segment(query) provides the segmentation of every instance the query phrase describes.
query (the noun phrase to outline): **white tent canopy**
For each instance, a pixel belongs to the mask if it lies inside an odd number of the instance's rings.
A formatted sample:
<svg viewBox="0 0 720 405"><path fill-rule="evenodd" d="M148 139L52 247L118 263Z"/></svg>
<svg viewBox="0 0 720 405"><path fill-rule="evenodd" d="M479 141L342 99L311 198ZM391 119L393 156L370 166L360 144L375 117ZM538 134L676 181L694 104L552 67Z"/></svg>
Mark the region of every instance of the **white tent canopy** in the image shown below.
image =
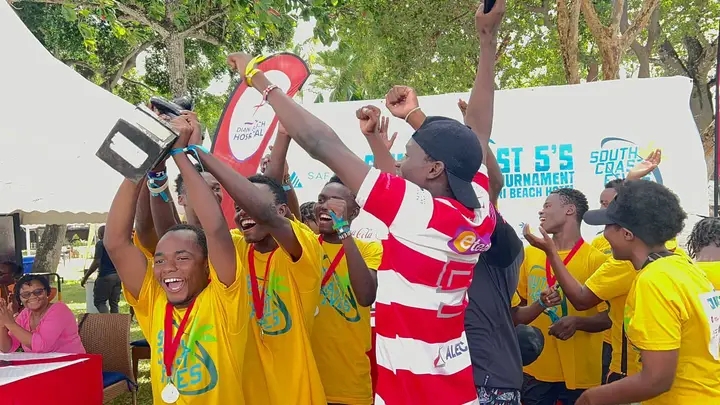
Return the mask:
<svg viewBox="0 0 720 405"><path fill-rule="evenodd" d="M53 57L31 33L7 3L0 1L0 31L3 37L13 39L0 41L0 54L5 55L5 62L0 65L0 87L2 94L0 101L0 149L3 153L0 162L0 213L21 212L22 224L54 224L102 222L122 177L95 156L96 151L119 116L129 116L134 109L132 105L93 84Z"/></svg>

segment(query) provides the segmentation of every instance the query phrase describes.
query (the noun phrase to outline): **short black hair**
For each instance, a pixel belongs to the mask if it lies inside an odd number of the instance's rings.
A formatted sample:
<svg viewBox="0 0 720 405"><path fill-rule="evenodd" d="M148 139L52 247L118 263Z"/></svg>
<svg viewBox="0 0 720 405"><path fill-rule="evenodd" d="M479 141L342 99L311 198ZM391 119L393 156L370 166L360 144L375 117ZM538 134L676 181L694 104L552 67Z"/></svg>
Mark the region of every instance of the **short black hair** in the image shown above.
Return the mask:
<svg viewBox="0 0 720 405"><path fill-rule="evenodd" d="M336 183L345 186L345 185L343 182L337 175L333 174L333 176L327 181L326 186L327 184Z"/></svg>
<svg viewBox="0 0 720 405"><path fill-rule="evenodd" d="M632 180L625 182L616 189L618 194L614 201L618 208L616 211L617 221L629 230L639 239L651 247L659 246L676 237L682 230L687 216L681 207L679 197L668 188L660 184L647 180Z"/></svg>
<svg viewBox="0 0 720 405"><path fill-rule="evenodd" d="M308 221L316 221L314 209L316 203L313 201L303 203L300 207L301 221L305 222Z"/></svg>
<svg viewBox="0 0 720 405"><path fill-rule="evenodd" d="M15 299L19 303L21 302L20 297L20 291L23 285L30 285L33 281L37 281L41 283L48 296L50 295L51 289L49 281L47 277L45 276L33 274L26 274L19 279L15 285L14 290Z"/></svg>
<svg viewBox="0 0 720 405"><path fill-rule="evenodd" d="M288 204L287 194L280 183L274 179L269 177L262 174L256 174L247 178L249 181L256 184L264 184L268 186L271 190L275 197L275 204Z"/></svg>
<svg viewBox="0 0 720 405"><path fill-rule="evenodd" d="M183 174L178 174L175 181L175 190L178 195L183 194L185 190L184 189L184 181L182 175ZM197 162L194 166L196 170L200 173L204 172L205 171L202 165L198 163Z"/></svg>
<svg viewBox="0 0 720 405"><path fill-rule="evenodd" d="M720 218L705 218L695 224L687 242L687 250L690 257L695 259L698 252L704 248L713 245L720 248Z"/></svg>
<svg viewBox="0 0 720 405"><path fill-rule="evenodd" d="M196 234L197 243L200 247L202 251L205 258L209 257L208 256L207 238L203 230L196 226L184 223L180 223L182 224L177 224L168 229L165 234L172 232L179 231L188 230Z"/></svg>
<svg viewBox="0 0 720 405"><path fill-rule="evenodd" d="M606 188L604 189L616 189L616 188L624 183L624 179L615 179L606 183L604 187Z"/></svg>
<svg viewBox="0 0 720 405"><path fill-rule="evenodd" d="M550 193L558 195L564 204L571 204L575 206L576 210L576 216L579 224L581 223L584 215L589 209L588 201L585 195L581 191L571 188L558 188Z"/></svg>

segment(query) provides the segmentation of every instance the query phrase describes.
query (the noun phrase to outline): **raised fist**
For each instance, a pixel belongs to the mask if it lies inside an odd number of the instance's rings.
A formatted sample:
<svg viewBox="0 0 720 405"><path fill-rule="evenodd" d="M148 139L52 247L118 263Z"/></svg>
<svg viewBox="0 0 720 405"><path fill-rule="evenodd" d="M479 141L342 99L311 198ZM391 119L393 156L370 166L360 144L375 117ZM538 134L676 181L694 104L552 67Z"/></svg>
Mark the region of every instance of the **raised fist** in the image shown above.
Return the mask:
<svg viewBox="0 0 720 405"><path fill-rule="evenodd" d="M240 74L243 80L245 80L245 70L248 64L254 57L244 53L238 52L229 54L227 60L229 67L234 70Z"/></svg>
<svg viewBox="0 0 720 405"><path fill-rule="evenodd" d="M405 120L409 113L419 107L419 104L417 96L414 90L407 86L395 86L386 94L386 105L393 116Z"/></svg>
<svg viewBox="0 0 720 405"><path fill-rule="evenodd" d="M381 113L379 108L371 105L368 105L361 108L356 111L356 116L359 120L361 132L366 136L371 136L375 134L377 130L378 123Z"/></svg>
<svg viewBox="0 0 720 405"><path fill-rule="evenodd" d="M337 217L347 220L347 205L345 200L337 198L332 198L327 200L326 205L328 210L333 212Z"/></svg>

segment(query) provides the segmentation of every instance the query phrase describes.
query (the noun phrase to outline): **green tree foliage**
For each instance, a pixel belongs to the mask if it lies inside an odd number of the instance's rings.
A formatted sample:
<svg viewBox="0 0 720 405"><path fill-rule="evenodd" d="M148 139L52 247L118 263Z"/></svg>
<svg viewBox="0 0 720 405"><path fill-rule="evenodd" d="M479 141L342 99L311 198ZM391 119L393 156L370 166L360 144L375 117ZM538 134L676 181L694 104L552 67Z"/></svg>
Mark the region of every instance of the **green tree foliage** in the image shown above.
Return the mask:
<svg viewBox="0 0 720 405"><path fill-rule="evenodd" d="M334 39L331 28L336 14L341 12L345 2L338 0L50 0L10 0L20 17L34 34L55 57L73 67L86 78L134 103L146 101L150 95L157 94L168 98L189 95L194 98L202 118L212 134L225 101L226 96L208 94L206 90L212 81L227 75L226 54L230 51L242 51L253 54L267 53L287 49L291 44L297 20L316 18L315 36L329 45ZM146 54L144 75L140 76L135 68L139 54Z"/></svg>

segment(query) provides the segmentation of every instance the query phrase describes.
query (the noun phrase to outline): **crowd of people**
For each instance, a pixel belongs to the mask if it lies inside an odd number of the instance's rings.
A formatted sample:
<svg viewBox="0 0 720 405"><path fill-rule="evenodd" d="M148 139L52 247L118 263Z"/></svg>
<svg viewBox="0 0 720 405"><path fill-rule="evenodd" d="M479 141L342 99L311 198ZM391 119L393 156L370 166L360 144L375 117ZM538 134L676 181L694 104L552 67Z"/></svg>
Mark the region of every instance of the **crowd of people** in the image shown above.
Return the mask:
<svg viewBox="0 0 720 405"><path fill-rule="evenodd" d="M489 143L492 132L497 35L505 9L505 0L498 0L489 13L480 8L474 17L480 45L476 79L468 102L458 102L465 122L425 114L413 89L396 85L387 94L384 107L415 129L403 159L397 162L388 150L393 141L379 107L371 105L358 109L356 117L375 158L372 168L345 146L334 130L288 97L257 66L258 59L241 53L230 54L228 64L262 95L264 107L274 109L280 128L262 173L245 178L202 147L199 118L190 110L168 121L179 135L169 156L181 171L176 181L177 203L167 191L170 186L164 162L151 171L145 184L123 180L110 207L102 245L114 265L128 301L151 348L150 374L154 403L202 404L341 405L467 404L530 405L720 404L720 291L720 218L705 218L694 227L685 252L675 241L687 218L676 195L664 186L644 179L662 160L658 150L629 171L625 179L608 182L600 196L600 209L591 210L586 196L578 189L558 188L539 207L540 229L524 228L527 248L502 216L498 201L504 179ZM51 342L37 338L40 319L66 317L64 306L47 303L48 285L35 278L22 278L14 290L24 308L17 318L8 302L0 301L0 350L44 351ZM292 140L335 173L313 202L300 204L289 180L286 156ZM387 225L390 234L382 243L355 239L349 229L362 209ZM372 304L375 308L377 384L373 393L370 364ZM235 228L229 227L220 208L224 190L236 205ZM580 233L582 221L605 229L589 244ZM61 334L64 350L82 351L71 334ZM184 207L182 221L175 204ZM90 270L103 269L101 260Z"/></svg>

